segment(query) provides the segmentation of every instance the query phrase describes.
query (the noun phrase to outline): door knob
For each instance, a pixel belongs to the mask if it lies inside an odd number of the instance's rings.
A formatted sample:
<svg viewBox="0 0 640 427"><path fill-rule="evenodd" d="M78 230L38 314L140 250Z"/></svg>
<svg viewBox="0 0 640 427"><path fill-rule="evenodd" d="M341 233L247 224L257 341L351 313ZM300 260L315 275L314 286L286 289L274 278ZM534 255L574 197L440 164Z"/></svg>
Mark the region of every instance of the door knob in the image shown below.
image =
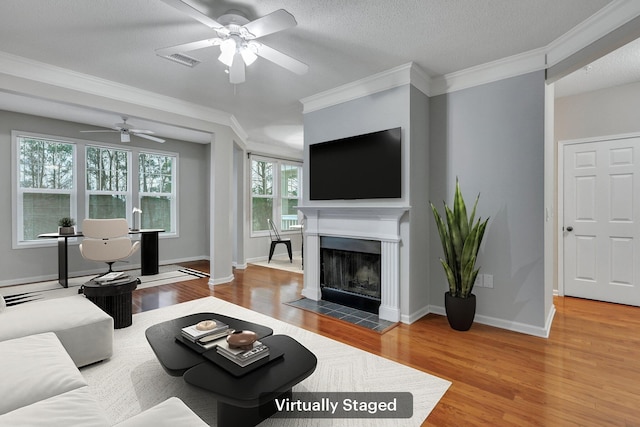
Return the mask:
<svg viewBox="0 0 640 427"><path fill-rule="evenodd" d="M572 226L568 226L567 228L566 226L566 230L569 232L573 231L573 227Z"/></svg>

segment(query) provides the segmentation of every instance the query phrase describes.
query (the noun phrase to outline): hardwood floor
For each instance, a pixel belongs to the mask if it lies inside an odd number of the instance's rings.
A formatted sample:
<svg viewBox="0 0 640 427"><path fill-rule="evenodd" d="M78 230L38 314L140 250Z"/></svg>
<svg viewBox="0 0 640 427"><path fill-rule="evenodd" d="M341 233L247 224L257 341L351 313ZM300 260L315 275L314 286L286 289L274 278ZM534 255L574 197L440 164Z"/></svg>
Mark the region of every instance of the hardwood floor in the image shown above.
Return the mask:
<svg viewBox="0 0 640 427"><path fill-rule="evenodd" d="M400 324L384 335L282 304L300 297L303 275L250 265L246 270L236 270L234 282L209 288L206 278L134 291L134 312L144 311L211 295L273 317L451 381L452 385L423 425L434 426L640 426L640 308L558 296L554 301L557 311L549 339L538 338L475 323L468 332L458 332L449 328L445 316L428 315L411 325ZM192 262L183 265L208 272L209 262Z"/></svg>

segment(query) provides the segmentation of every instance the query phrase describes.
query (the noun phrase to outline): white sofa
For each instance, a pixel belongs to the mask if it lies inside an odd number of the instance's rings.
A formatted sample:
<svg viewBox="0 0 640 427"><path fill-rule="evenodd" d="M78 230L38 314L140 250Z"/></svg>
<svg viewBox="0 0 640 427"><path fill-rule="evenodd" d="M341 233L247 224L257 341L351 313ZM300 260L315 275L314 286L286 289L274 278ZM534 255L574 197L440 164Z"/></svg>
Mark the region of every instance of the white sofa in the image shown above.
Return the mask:
<svg viewBox="0 0 640 427"><path fill-rule="evenodd" d="M4 308L0 314L0 341L46 332L54 332L59 338L67 352L73 360L76 366L80 367L109 358L113 352L113 318L82 295L76 295L67 297L31 302Z"/></svg>
<svg viewBox="0 0 640 427"><path fill-rule="evenodd" d="M0 427L60 426L104 427L112 425L101 406L92 394L85 380L55 333L47 332L0 342L0 397ZM202 427L207 425L178 398L171 398L117 425L121 427L172 426Z"/></svg>

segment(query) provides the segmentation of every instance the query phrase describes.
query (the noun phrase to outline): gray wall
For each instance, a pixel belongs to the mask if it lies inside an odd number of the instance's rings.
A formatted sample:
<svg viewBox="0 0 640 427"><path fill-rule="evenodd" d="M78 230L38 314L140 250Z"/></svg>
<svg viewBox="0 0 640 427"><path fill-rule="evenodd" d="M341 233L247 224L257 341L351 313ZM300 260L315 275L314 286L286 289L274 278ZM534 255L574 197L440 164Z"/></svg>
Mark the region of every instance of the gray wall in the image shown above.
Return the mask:
<svg viewBox="0 0 640 427"><path fill-rule="evenodd" d="M430 274L430 265L429 260L433 255L430 250L429 236L434 225L429 204L429 182L430 178L429 159L430 142L429 137L430 117L429 110L430 98L411 85L410 100L410 169L410 183L409 204L411 208L409 219L410 229L402 234L412 236L410 243L409 271L412 285L409 291L409 311L412 321L422 316L430 303L429 281L427 279Z"/></svg>
<svg viewBox="0 0 640 427"><path fill-rule="evenodd" d="M52 279L57 277L57 252L55 247L20 249L12 249L12 214L11 197L13 181L11 174L11 130L18 130L77 139L82 139L113 144L119 143L119 135L115 133L81 134L80 130L90 128L87 125L4 111L0 111L0 148L4 154L0 159L0 170L3 176L0 180L0 195L2 202L0 208L0 233L3 237L0 247L0 285L24 282L34 280ZM208 146L180 141L168 140L163 144L159 144L132 136L130 145L178 153L179 157L178 198L179 238L160 238L160 264L205 258L209 258L209 210L208 199L209 183ZM103 269L102 265L82 259L75 244L69 250L69 262L70 274L79 273L89 273ZM131 265L140 265L139 253L130 259Z"/></svg>
<svg viewBox="0 0 640 427"><path fill-rule="evenodd" d="M484 316L507 326L515 322L540 328L545 326L545 298L544 275L544 110L545 79L544 71L540 71L431 98L430 110L430 199L441 206L442 199L451 204L457 176L468 204L472 204L477 194L481 193L477 214L491 217L479 255L478 263L482 273L494 275L494 289L474 288L477 298L477 318ZM437 258L443 253L435 230L431 235L431 264L430 283L432 305L443 306L446 279Z"/></svg>

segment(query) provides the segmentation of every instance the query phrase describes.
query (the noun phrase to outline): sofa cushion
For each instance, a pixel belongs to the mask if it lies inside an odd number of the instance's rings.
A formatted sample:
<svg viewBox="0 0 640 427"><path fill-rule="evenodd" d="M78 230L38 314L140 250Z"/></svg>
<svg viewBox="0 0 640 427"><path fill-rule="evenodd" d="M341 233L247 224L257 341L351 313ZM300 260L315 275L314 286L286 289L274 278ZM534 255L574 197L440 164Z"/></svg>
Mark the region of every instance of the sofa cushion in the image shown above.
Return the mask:
<svg viewBox="0 0 640 427"><path fill-rule="evenodd" d="M91 393L89 388L85 386L32 404L12 411L0 416L0 427L31 427L40 425L57 426L107 427L111 425L104 411Z"/></svg>
<svg viewBox="0 0 640 427"><path fill-rule="evenodd" d="M199 417L181 400L175 397L171 397L163 402L132 417L116 425L118 427L145 427L149 426L158 427L172 427L176 426L185 427L204 427L209 426Z"/></svg>
<svg viewBox="0 0 640 427"><path fill-rule="evenodd" d="M74 362L78 367L109 358L113 352L113 318L106 313L82 295L73 296L40 301L35 301L6 308L2 315L2 320L0 324L0 341L45 332L55 332Z"/></svg>
<svg viewBox="0 0 640 427"><path fill-rule="evenodd" d="M16 409L87 385L77 368L54 333L44 333L0 342L0 392L0 415Z"/></svg>

